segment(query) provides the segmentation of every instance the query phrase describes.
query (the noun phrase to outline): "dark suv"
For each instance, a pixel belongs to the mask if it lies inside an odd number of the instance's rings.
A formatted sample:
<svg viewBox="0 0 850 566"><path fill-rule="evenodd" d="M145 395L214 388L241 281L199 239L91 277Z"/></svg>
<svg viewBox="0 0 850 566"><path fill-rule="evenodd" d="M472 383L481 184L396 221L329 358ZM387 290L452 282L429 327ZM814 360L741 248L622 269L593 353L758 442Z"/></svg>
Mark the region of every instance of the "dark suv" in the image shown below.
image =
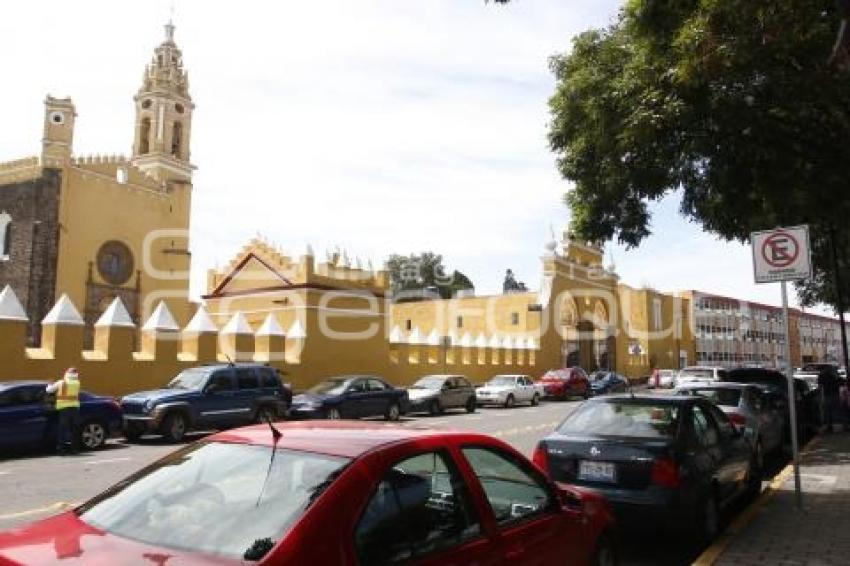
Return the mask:
<svg viewBox="0 0 850 566"><path fill-rule="evenodd" d="M161 434L172 441L180 441L188 430L222 429L270 419L274 420L286 415L292 399L291 389L282 383L276 369L260 364L226 364L190 368L181 372L163 389L133 393L121 398L124 426L124 433L128 440L135 440L147 433Z"/></svg>

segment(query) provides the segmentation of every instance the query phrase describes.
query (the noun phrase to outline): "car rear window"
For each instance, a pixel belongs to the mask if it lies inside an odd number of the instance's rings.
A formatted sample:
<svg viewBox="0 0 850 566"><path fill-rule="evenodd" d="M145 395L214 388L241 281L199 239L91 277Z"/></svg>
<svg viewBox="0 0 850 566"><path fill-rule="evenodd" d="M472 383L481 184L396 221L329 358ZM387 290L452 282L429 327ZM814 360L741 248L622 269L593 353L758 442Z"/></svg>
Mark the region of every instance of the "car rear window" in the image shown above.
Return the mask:
<svg viewBox="0 0 850 566"><path fill-rule="evenodd" d="M275 545L307 508L342 472L350 460L332 456L253 445L211 442L191 445L157 462L77 509L80 518L87 523L112 534L157 546L214 554L239 559L257 560Z"/></svg>
<svg viewBox="0 0 850 566"><path fill-rule="evenodd" d="M671 438L677 435L679 418L679 405L670 403L636 402L632 400L614 400L606 402L594 402L586 403L569 416L557 429L561 434L649 438Z"/></svg>
<svg viewBox="0 0 850 566"><path fill-rule="evenodd" d="M737 407L740 402L742 391L739 389L716 389L708 388L706 389L689 389L690 393L694 395L698 395L706 398L718 405L733 407Z"/></svg>

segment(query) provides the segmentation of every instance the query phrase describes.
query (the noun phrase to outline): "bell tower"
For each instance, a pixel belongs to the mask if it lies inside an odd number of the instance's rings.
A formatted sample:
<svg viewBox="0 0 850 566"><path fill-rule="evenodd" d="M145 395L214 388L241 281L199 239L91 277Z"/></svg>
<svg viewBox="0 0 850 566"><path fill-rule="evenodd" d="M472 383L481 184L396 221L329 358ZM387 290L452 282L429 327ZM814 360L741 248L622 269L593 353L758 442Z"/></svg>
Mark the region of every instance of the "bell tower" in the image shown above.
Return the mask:
<svg viewBox="0 0 850 566"><path fill-rule="evenodd" d="M165 26L165 40L155 49L153 58L145 68L141 86L134 98L136 112L134 141L132 151L132 161L138 168L151 174L164 183L190 183L193 167L190 162L191 119L194 106L189 93L188 72L183 69L182 53L174 41L175 25L170 21Z"/></svg>
<svg viewBox="0 0 850 566"><path fill-rule="evenodd" d="M61 166L72 156L72 148L74 125L76 114L74 106L70 98L55 98L48 95L44 102L45 106L44 126L42 144L42 160L49 166Z"/></svg>

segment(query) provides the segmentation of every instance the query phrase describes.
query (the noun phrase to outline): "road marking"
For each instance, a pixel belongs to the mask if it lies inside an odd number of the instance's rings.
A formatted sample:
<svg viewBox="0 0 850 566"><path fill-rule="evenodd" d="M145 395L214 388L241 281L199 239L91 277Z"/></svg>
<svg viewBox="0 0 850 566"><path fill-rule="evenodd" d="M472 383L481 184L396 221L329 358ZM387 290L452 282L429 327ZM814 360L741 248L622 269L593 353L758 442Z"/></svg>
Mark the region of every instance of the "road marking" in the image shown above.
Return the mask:
<svg viewBox="0 0 850 566"><path fill-rule="evenodd" d="M0 471L0 476L7 475L11 474L11 471Z"/></svg>
<svg viewBox="0 0 850 566"><path fill-rule="evenodd" d="M36 514L40 514L45 513L45 514L63 511L78 505L78 503L64 502L55 502L49 506L6 514L0 516L0 521L14 519Z"/></svg>
<svg viewBox="0 0 850 566"><path fill-rule="evenodd" d="M538 425L530 425L522 427L516 427L509 429L502 429L489 434L493 436L502 438L530 432L534 432L544 430L552 430L558 423L556 420L555 422L545 423Z"/></svg>
<svg viewBox="0 0 850 566"><path fill-rule="evenodd" d="M89 465L101 464L118 462L131 460L133 458L127 457L119 457L121 458L116 458L97 460L93 460L84 462L84 464Z"/></svg>

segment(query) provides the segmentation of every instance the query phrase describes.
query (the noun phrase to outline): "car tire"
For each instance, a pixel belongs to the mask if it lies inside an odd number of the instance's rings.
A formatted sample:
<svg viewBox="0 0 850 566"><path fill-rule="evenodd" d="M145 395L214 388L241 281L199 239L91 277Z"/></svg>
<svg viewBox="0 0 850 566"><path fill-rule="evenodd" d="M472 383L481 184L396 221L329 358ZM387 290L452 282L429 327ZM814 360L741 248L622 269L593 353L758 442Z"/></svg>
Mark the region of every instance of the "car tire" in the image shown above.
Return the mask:
<svg viewBox="0 0 850 566"><path fill-rule="evenodd" d="M505 408L512 408L515 404L515 399L513 395L509 394L506 399L504 405Z"/></svg>
<svg viewBox="0 0 850 566"><path fill-rule="evenodd" d="M475 412L477 407L477 403L475 397L470 397L466 403L465 408L467 413L473 413Z"/></svg>
<svg viewBox="0 0 850 566"><path fill-rule="evenodd" d="M102 448L106 443L108 436L108 432L106 427L101 421L86 421L80 428L78 434L78 445L85 450L96 450Z"/></svg>
<svg viewBox="0 0 850 566"><path fill-rule="evenodd" d="M744 497L745 501L750 502L755 501L761 493L763 468L759 466L756 460L754 459L749 468L747 478L747 484Z"/></svg>
<svg viewBox="0 0 850 566"><path fill-rule="evenodd" d="M540 402L539 396L536 392L532 397L531 402L531 406L538 406Z"/></svg>
<svg viewBox="0 0 850 566"><path fill-rule="evenodd" d="M167 415L163 421L161 430L164 437L171 442L179 442L183 440L188 429L188 425L186 417L182 413L174 412Z"/></svg>
<svg viewBox="0 0 850 566"><path fill-rule="evenodd" d="M385 416L385 420L390 421L398 421L400 417L400 410L398 404L392 403L387 409Z"/></svg>
<svg viewBox="0 0 850 566"><path fill-rule="evenodd" d="M443 411L439 400L435 399L429 405L429 414L432 416L436 416L440 415Z"/></svg>
<svg viewBox="0 0 850 566"><path fill-rule="evenodd" d="M325 418L329 420L341 420L341 415L339 409L336 407L332 407L327 409L325 413Z"/></svg>
<svg viewBox="0 0 850 566"><path fill-rule="evenodd" d="M588 385L585 389L583 396L584 401L585 400L587 400L590 398L591 394L591 389Z"/></svg>
<svg viewBox="0 0 850 566"><path fill-rule="evenodd" d="M258 424L264 424L270 421L276 421L278 416L276 411L273 407L265 406L260 406L257 411L254 421Z"/></svg>
<svg viewBox="0 0 850 566"><path fill-rule="evenodd" d="M599 538L596 544L593 555L590 562L591 566L615 566L619 563L619 559L616 546L611 536L603 533Z"/></svg>

